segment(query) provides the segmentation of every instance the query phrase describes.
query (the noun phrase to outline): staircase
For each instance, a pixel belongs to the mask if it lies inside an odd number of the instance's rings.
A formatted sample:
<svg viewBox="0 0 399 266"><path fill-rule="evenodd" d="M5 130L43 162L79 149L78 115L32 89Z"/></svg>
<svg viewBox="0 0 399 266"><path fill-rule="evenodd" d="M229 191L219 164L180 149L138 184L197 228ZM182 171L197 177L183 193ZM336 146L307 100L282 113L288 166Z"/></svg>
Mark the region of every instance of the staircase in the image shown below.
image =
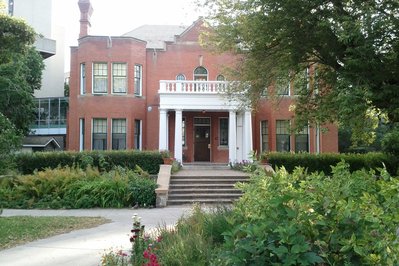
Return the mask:
<svg viewBox="0 0 399 266"><path fill-rule="evenodd" d="M242 194L240 190L234 188L235 183L240 182L246 182L248 179L248 175L242 172L230 170L229 166L218 164L185 164L182 170L181 170L176 174L171 176L169 185L168 206L175 205L180 205L196 203L215 204L229 204L238 199Z"/></svg>

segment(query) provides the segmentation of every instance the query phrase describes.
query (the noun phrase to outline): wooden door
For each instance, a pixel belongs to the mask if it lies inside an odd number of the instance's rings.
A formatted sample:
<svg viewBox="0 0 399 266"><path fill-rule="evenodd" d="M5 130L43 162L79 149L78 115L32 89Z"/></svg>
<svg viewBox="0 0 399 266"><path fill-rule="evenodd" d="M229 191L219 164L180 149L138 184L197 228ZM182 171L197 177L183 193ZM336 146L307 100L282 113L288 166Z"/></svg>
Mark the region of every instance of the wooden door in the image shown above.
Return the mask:
<svg viewBox="0 0 399 266"><path fill-rule="evenodd" d="M195 130L194 135L195 139L194 144L194 161L201 162L210 162L210 126L195 126Z"/></svg>

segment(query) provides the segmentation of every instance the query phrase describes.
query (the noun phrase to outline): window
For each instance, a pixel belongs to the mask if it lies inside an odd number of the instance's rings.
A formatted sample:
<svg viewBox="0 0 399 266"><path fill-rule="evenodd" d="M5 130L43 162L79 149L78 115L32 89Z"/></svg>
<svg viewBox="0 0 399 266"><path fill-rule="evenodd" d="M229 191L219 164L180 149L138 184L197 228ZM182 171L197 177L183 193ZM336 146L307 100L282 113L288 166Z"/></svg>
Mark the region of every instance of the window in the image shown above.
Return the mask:
<svg viewBox="0 0 399 266"><path fill-rule="evenodd" d="M284 151L289 152L290 150L290 121L288 120L277 120L276 123L276 150L280 152Z"/></svg>
<svg viewBox="0 0 399 266"><path fill-rule="evenodd" d="M300 131L295 134L295 151L298 152L308 152L309 150L309 135L308 126L306 126Z"/></svg>
<svg viewBox="0 0 399 266"><path fill-rule="evenodd" d="M142 121L140 120L135 120L134 137L134 144L135 149L140 150L142 149L141 144L141 137Z"/></svg>
<svg viewBox="0 0 399 266"><path fill-rule="evenodd" d="M113 89L113 93L126 93L127 89L127 80L126 73L127 75L126 67L126 63L113 63L112 65L113 69L112 72L113 80L112 78Z"/></svg>
<svg viewBox="0 0 399 266"><path fill-rule="evenodd" d="M80 135L79 144L80 146L79 151L83 151L84 149L84 144L85 128L85 120L84 118L80 118L79 124L80 126Z"/></svg>
<svg viewBox="0 0 399 266"><path fill-rule="evenodd" d="M228 131L229 123L228 118L220 118L219 121L219 145L222 146L228 146Z"/></svg>
<svg viewBox="0 0 399 266"><path fill-rule="evenodd" d="M267 120L263 120L262 122L261 120L260 130L261 128L261 141L260 139L261 145L261 151L264 152L269 150L269 133L268 122Z"/></svg>
<svg viewBox="0 0 399 266"><path fill-rule="evenodd" d="M182 119L182 146L185 147L186 145L186 122L185 124L186 120L184 116Z"/></svg>
<svg viewBox="0 0 399 266"><path fill-rule="evenodd" d="M82 63L80 66L80 94L82 95L86 94L86 72L85 63Z"/></svg>
<svg viewBox="0 0 399 266"><path fill-rule="evenodd" d="M107 63L94 63L93 66L93 93L107 93L108 91L108 67Z"/></svg>
<svg viewBox="0 0 399 266"><path fill-rule="evenodd" d="M134 91L135 95L141 96L142 94L142 66L140 65L135 65L134 68Z"/></svg>
<svg viewBox="0 0 399 266"><path fill-rule="evenodd" d="M225 81L225 77L223 75L219 74L216 78L217 81Z"/></svg>
<svg viewBox="0 0 399 266"><path fill-rule="evenodd" d="M14 14L14 0L9 0L8 3L9 1L8 8L8 15L13 16Z"/></svg>
<svg viewBox="0 0 399 266"><path fill-rule="evenodd" d="M92 141L92 150L106 150L107 148L107 119L99 118L95 119L93 119Z"/></svg>
<svg viewBox="0 0 399 266"><path fill-rule="evenodd" d="M208 79L208 71L203 67L197 67L194 71L194 80L199 81L207 81Z"/></svg>
<svg viewBox="0 0 399 266"><path fill-rule="evenodd" d="M112 122L112 149L115 150L125 150L126 148L126 119L113 119Z"/></svg>
<svg viewBox="0 0 399 266"><path fill-rule="evenodd" d="M186 80L186 79L185 75L181 74L179 74L176 76L176 80Z"/></svg>

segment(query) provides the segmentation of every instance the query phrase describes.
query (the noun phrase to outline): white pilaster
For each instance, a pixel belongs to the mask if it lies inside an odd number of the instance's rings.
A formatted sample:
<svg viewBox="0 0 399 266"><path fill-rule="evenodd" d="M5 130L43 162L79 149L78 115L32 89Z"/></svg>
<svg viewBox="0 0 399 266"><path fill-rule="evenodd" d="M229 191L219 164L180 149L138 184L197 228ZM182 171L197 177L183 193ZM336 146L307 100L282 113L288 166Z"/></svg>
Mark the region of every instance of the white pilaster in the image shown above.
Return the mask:
<svg viewBox="0 0 399 266"><path fill-rule="evenodd" d="M175 138L174 155L175 159L179 162L182 163L182 110L180 109L176 109L175 112Z"/></svg>
<svg viewBox="0 0 399 266"><path fill-rule="evenodd" d="M236 121L236 112L232 110L230 110L229 113L229 162L234 164L235 162L236 164L237 156L237 142L236 138L237 132L236 133L237 128Z"/></svg>
<svg viewBox="0 0 399 266"><path fill-rule="evenodd" d="M251 154L253 150L252 133L252 119L251 112L249 111L245 111L244 115L243 136L243 154L244 160L251 161L252 161Z"/></svg>
<svg viewBox="0 0 399 266"><path fill-rule="evenodd" d="M159 121L159 150L168 150L168 136L167 132L168 128L167 117L167 110L163 109L159 109L160 116Z"/></svg>

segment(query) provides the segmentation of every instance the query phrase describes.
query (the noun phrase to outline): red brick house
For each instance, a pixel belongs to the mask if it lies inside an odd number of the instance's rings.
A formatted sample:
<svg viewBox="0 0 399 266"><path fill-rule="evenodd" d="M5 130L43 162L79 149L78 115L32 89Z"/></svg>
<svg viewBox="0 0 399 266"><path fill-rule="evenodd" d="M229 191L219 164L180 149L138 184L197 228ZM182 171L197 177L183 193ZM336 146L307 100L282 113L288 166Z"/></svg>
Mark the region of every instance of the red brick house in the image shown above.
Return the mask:
<svg viewBox="0 0 399 266"><path fill-rule="evenodd" d="M215 54L208 51L199 44L199 37L203 24L200 19L188 27L180 26L142 26L122 36L92 36L88 34L92 9L89 0L80 0L81 24L78 46L71 49L70 91L67 146L69 150L108 150L129 149L152 150L170 150L176 159L182 162L214 162L223 163L249 160L251 151L285 151L338 152L337 127L330 125L326 133L311 127L306 128L299 134L290 134L289 129L293 114L288 110L292 100L292 88L288 89L277 108L266 99L260 101L260 105L255 112L239 109L239 103L228 99L224 94L227 83L222 73L223 66L234 64L234 56L227 54Z"/></svg>

